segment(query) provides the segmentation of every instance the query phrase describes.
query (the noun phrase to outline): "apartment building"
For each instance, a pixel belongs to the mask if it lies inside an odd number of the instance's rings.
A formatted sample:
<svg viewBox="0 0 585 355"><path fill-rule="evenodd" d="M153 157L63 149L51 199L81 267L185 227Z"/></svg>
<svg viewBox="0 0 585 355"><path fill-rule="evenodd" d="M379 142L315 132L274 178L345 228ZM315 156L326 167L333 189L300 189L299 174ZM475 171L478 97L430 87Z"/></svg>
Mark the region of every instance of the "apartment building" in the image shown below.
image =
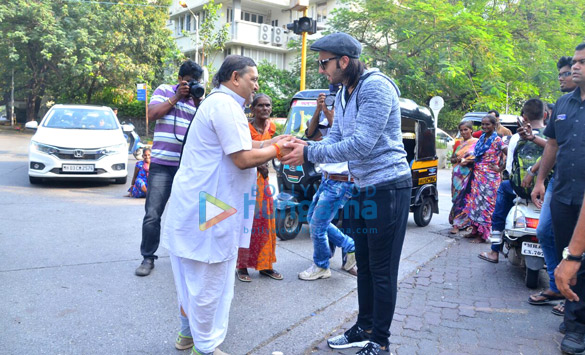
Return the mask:
<svg viewBox="0 0 585 355"><path fill-rule="evenodd" d="M238 54L250 57L259 63L265 60L276 65L280 69L289 69L292 61L300 54L287 48L288 41L298 35L286 30L286 25L301 17L302 13L291 9L291 0L215 0L222 5L220 20L216 24L216 29L229 23L229 38L222 53L206 53L202 64L219 68L225 56L232 54ZM169 9L169 19L168 26L173 32L175 40L181 51L191 58L200 62L202 48L201 41L197 41L198 29L204 20L203 6L209 1L205 0L184 0L188 8L180 5L178 0L174 0ZM328 14L332 11L336 0L309 0L308 16L318 21L318 25L325 26Z"/></svg>

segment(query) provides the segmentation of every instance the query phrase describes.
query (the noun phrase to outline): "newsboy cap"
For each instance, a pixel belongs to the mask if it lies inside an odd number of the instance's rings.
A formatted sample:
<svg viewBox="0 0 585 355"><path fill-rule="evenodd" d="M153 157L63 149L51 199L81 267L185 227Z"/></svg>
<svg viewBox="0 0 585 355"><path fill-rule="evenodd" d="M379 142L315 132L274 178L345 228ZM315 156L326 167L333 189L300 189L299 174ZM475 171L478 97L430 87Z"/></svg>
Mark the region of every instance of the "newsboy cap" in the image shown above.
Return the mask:
<svg viewBox="0 0 585 355"><path fill-rule="evenodd" d="M323 37L314 42L310 47L310 50L317 51L325 51L342 56L347 56L350 58L359 58L362 48L360 42L353 37L343 32L338 32Z"/></svg>

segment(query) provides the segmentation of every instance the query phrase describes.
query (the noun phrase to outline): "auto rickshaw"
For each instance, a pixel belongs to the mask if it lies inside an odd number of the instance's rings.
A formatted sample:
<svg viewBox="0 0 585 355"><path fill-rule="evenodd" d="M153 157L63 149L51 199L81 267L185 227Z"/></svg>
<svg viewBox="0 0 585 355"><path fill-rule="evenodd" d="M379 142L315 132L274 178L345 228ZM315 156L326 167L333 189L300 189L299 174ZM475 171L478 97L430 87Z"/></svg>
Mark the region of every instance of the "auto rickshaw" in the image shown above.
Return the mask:
<svg viewBox="0 0 585 355"><path fill-rule="evenodd" d="M438 201L437 182L438 160L436 155L434 122L428 109L418 105L412 100L400 98L400 103L402 118L402 125L403 141L412 173L413 184L410 209L414 214L415 223L419 226L425 226L430 223L433 213L438 213ZM303 223L307 223L307 212L321 181L321 170L319 165L307 161L301 166L295 166L293 170L289 165L285 165L274 159L273 164L276 171L279 193L275 199L277 236L282 240L294 239L299 233ZM283 133L306 139L305 130L316 109L316 100L320 93L330 94L328 90L305 90L296 93L292 98L288 116ZM344 211L340 210L338 217L343 217Z"/></svg>

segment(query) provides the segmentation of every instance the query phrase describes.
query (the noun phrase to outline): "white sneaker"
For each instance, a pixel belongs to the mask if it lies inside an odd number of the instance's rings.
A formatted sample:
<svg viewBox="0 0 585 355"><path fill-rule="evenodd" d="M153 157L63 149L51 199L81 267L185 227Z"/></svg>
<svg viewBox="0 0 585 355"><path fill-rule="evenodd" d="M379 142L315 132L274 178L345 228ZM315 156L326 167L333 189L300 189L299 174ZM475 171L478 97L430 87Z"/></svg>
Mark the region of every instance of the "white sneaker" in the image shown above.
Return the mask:
<svg viewBox="0 0 585 355"><path fill-rule="evenodd" d="M502 242L502 232L500 231L492 231L490 235L489 240L492 244L501 244Z"/></svg>
<svg viewBox="0 0 585 355"><path fill-rule="evenodd" d="M314 280L327 278L331 277L331 272L329 268L325 269L319 267L314 264L312 264L308 269L298 274L299 279L304 280L310 281Z"/></svg>
<svg viewBox="0 0 585 355"><path fill-rule="evenodd" d="M353 252L348 252L346 255L346 260L344 266L343 264L343 269L346 271L348 271L352 269L356 264L356 262L355 251Z"/></svg>

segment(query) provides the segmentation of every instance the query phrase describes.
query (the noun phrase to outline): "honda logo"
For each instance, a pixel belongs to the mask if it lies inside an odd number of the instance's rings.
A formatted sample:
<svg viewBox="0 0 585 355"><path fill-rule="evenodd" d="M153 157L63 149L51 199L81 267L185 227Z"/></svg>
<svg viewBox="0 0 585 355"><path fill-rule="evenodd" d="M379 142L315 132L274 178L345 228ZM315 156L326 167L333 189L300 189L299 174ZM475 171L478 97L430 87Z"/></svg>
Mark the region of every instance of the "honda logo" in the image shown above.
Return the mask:
<svg viewBox="0 0 585 355"><path fill-rule="evenodd" d="M84 154L83 150L82 150L79 149L75 150L73 155L74 155L75 158L82 158Z"/></svg>

